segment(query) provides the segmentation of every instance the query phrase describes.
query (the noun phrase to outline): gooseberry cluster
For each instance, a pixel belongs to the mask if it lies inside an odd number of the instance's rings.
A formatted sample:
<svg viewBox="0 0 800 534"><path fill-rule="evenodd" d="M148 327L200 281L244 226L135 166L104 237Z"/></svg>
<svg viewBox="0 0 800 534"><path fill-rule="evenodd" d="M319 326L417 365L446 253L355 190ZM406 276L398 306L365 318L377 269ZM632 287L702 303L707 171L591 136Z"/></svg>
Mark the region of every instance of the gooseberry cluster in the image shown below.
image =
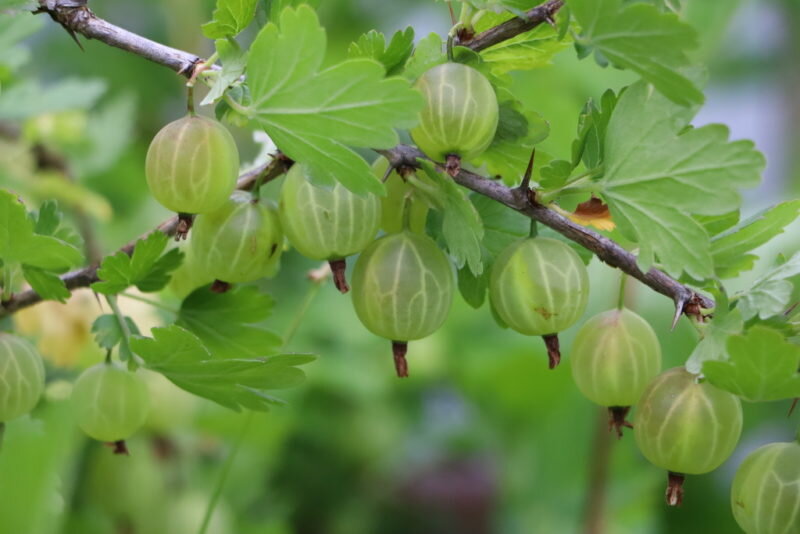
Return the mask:
<svg viewBox="0 0 800 534"><path fill-rule="evenodd" d="M391 341L397 376L408 377L407 342L427 337L445 322L452 304L455 282L453 265L447 255L425 232L428 205L406 178L413 170L394 171L382 158L372 165L376 176L383 178L388 195L356 194L339 184L328 188L315 183L312 170L302 161L293 164L284 179L277 208L258 194L235 190L239 156L231 135L219 122L191 115L167 125L155 136L147 155L147 180L155 199L181 216L180 235L185 236L196 216L186 259L203 278L216 280L211 289L224 292L231 283L245 283L276 274L285 239L305 257L330 263L336 287L344 294L351 289L345 277L346 257L359 254L352 276L352 302L358 318L368 330ZM623 427L633 428L635 440L645 458L668 473L667 503L681 504L683 475L707 473L717 468L732 454L742 430L741 400L680 367L661 372L661 349L655 332L643 318L621 305L588 319L579 330L571 350L572 372L577 387L590 401L609 409L609 425L621 438ZM489 301L498 321L523 335L543 337L552 369L561 361L558 334L576 324L586 311L590 279L581 258L565 243L532 233L508 246L493 262L489 279ZM470 66L449 62L429 69L415 82L426 103L411 136L420 149L453 176L458 176L462 163L478 156L490 146L498 127L498 101L489 79ZM737 522L750 534L800 533L800 443L768 445L752 454L740 467L733 489L732 503ZM89 369L76 382L73 395L79 424L92 438L119 443L141 426L147 414L147 395L137 375L108 362ZM0 421L29 411L42 391L43 373L40 359L25 342L5 336L0 338L0 358L19 358L19 364L5 366L6 379L19 384L18 391L0 401ZM639 405L632 424L626 419L632 405Z"/></svg>

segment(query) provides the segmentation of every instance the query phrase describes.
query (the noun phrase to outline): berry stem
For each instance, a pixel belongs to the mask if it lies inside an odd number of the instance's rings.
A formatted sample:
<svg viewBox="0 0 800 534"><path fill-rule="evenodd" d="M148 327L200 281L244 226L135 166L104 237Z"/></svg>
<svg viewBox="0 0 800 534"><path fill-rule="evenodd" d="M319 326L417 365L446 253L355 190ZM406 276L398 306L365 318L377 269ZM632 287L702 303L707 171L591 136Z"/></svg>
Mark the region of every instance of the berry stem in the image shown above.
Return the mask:
<svg viewBox="0 0 800 534"><path fill-rule="evenodd" d="M534 238L538 236L538 225L536 221L532 219L531 220L529 228L529 236L530 238Z"/></svg>
<svg viewBox="0 0 800 534"><path fill-rule="evenodd" d="M620 277L618 297L617 304L617 309L622 310L625 306L625 300L628 275L622 271L620 271Z"/></svg>
<svg viewBox="0 0 800 534"><path fill-rule="evenodd" d="M342 294L346 294L350 289L346 279L346 259L342 258L343 259L330 260L329 263L333 276L333 280L336 287Z"/></svg>
<svg viewBox="0 0 800 534"><path fill-rule="evenodd" d="M559 340L557 334L548 334L548 335L541 336L545 343L547 350L549 361L549 368L553 369L559 365L561 357Z"/></svg>
<svg viewBox="0 0 800 534"><path fill-rule="evenodd" d="M392 350L397 377L404 378L408 377L408 365L405 357L407 353L407 342L401 341L392 341Z"/></svg>
<svg viewBox="0 0 800 534"><path fill-rule="evenodd" d="M194 102L194 85L187 85L187 111L190 116L196 116Z"/></svg>
<svg viewBox="0 0 800 534"><path fill-rule="evenodd" d="M669 506L681 506L684 494L683 485L685 478L683 474L671 472L668 472L668 485L666 491L666 501Z"/></svg>

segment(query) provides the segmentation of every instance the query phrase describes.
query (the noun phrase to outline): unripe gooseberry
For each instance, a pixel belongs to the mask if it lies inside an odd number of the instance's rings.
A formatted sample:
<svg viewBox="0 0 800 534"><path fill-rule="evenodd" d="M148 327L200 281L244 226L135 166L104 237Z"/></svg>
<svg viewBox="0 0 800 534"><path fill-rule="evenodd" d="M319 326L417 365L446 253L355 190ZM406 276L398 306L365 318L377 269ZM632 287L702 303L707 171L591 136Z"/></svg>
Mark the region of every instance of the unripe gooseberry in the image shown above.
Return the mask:
<svg viewBox="0 0 800 534"><path fill-rule="evenodd" d="M279 207L281 225L292 245L303 255L312 259L329 261L337 288L344 294L349 290L344 273L346 257L361 251L374 240L380 225L381 200L374 194L356 195L339 183L330 189L315 186L309 180L307 167L296 163L288 172L282 188Z"/></svg>
<svg viewBox="0 0 800 534"><path fill-rule="evenodd" d="M469 160L479 155L487 149L495 137L499 116L499 109L495 91L485 76L473 68L462 64L448 62L429 69L415 82L415 88L423 94L426 104L421 112L419 124L410 131L413 140L426 155L438 162L446 161L448 172L454 176L459 172L461 159Z"/></svg>
<svg viewBox="0 0 800 534"><path fill-rule="evenodd" d="M393 350L397 375L403 377L408 375L405 357L407 341L420 339L429 335L441 326L448 315L453 298L454 277L451 265L447 257L429 237L407 231L385 236L375 241L361 254L356 263L353 276L353 304L360 321L373 333L393 341Z"/></svg>
<svg viewBox="0 0 800 534"><path fill-rule="evenodd" d="M247 191L235 191L222 207L212 212L198 216L194 226L192 239L190 243L192 259L197 262L198 269L204 271L206 275L226 284L250 282L263 277L273 276L277 272L283 243L283 235L276 209L267 201L257 199Z"/></svg>
<svg viewBox="0 0 800 534"><path fill-rule="evenodd" d="M585 267L579 256L567 245L554 239L538 237L529 237L513 243L500 253L493 264L490 276L489 293L493 310L506 325L523 334L543 337L548 348L549 364L551 369L558 365L560 356L557 334L574 324L583 314L587 305L589 289L589 278Z"/></svg>
<svg viewBox="0 0 800 534"><path fill-rule="evenodd" d="M731 494L731 504L734 517L741 528L748 534L800 534L800 444L796 441L789 443L774 443L763 446L752 453L745 459L738 469L734 479Z"/></svg>
<svg viewBox="0 0 800 534"><path fill-rule="evenodd" d="M238 151L233 138L226 128L219 122L205 117L190 115L169 123L158 132L150 144L146 158L146 179L151 192L158 202L172 211L188 214L208 213L222 206L236 186L239 163Z"/></svg>
<svg viewBox="0 0 800 534"><path fill-rule="evenodd" d="M684 474L702 474L714 470L731 455L740 437L742 426L742 410L739 398L706 382L701 382L695 375L679 367L664 372L651 381L638 403L634 421L634 436L640 450L651 463L670 472L670 482L667 492L667 502L671 505L679 505L682 499L682 483Z"/></svg>
<svg viewBox="0 0 800 534"><path fill-rule="evenodd" d="M87 435L97 440L112 443L121 442L133 435L145 422L149 406L149 399L145 383L138 375L125 369L114 363L104 362L89 368L83 372L74 384L71 400L78 425ZM124 446L116 452L126 452Z"/></svg>
<svg viewBox="0 0 800 534"><path fill-rule="evenodd" d="M44 388L45 371L41 356L29 342L17 336L0 331L0 425L6 422L28 413L37 405Z"/></svg>
<svg viewBox="0 0 800 534"><path fill-rule="evenodd" d="M596 315L585 322L576 335L570 353L572 373L577 387L590 401L609 408L611 427L615 428L620 437L622 426L631 426L625 419L630 406L636 403L651 380L661 371L661 348L657 337L650 324L633 311L623 308L609 310Z"/></svg>

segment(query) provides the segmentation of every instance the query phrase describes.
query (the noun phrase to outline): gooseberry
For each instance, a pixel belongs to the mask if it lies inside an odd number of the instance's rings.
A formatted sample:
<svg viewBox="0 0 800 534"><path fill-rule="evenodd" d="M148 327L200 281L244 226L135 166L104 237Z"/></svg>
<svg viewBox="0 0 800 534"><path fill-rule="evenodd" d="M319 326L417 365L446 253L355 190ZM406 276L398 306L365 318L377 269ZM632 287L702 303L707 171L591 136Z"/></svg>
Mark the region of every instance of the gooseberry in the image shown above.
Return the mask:
<svg viewBox="0 0 800 534"><path fill-rule="evenodd" d="M361 254L356 263L353 276L353 304L358 317L367 328L375 334L392 340L395 365L398 376L404 377L408 375L405 357L408 341L427 337L442 325L448 314L452 303L454 282L452 267L447 257L430 237L405 230L399 233L387 235L375 241Z"/></svg>
<svg viewBox="0 0 800 534"><path fill-rule="evenodd" d="M44 388L45 371L41 356L31 344L22 338L0 331L0 425L6 422L28 413L37 405Z"/></svg>
<svg viewBox="0 0 800 534"><path fill-rule="evenodd" d="M589 290L589 278L585 267L579 256L566 244L554 239L538 237L530 237L512 243L497 256L490 274L489 293L492 307L503 323L516 331L526 335L542 336L548 349L549 365L551 369L557 366L561 358L557 334L575 323L585 311Z"/></svg>

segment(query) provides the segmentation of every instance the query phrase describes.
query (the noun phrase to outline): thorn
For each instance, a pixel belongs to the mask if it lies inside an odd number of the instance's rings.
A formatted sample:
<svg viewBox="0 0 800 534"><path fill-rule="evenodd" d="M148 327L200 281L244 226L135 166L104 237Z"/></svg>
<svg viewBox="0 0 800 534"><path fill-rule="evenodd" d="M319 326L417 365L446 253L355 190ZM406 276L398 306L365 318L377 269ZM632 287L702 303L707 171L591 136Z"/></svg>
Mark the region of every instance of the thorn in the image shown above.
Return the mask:
<svg viewBox="0 0 800 534"><path fill-rule="evenodd" d="M546 15L544 20L552 27L555 29L556 28L556 24L554 18L553 20L552 15L548 14L549 15Z"/></svg>
<svg viewBox="0 0 800 534"><path fill-rule="evenodd" d="M407 342L401 341L392 341L392 348L396 372L398 377L403 378L408 377L408 365L405 357L407 353Z"/></svg>
<svg viewBox="0 0 800 534"><path fill-rule="evenodd" d="M342 294L346 294L350 289L346 279L346 275L345 271L346 267L346 259L339 259L337 260L330 260L329 263L331 271L333 274L333 280L336 287Z"/></svg>
<svg viewBox="0 0 800 534"><path fill-rule="evenodd" d="M682 293L678 295L675 301L675 311L672 322L671 326L671 330L675 331L674 330L681 316L684 312L685 307L689 299L685 296L686 295Z"/></svg>
<svg viewBox="0 0 800 534"><path fill-rule="evenodd" d="M797 405L800 400L800 398L794 398L794 399L787 414L787 417L791 417Z"/></svg>
<svg viewBox="0 0 800 534"><path fill-rule="evenodd" d="M525 192L528 192L530 188L530 180L532 176L533 169L535 158L536 150L534 146L531 154L526 170L521 183L519 189Z"/></svg>

